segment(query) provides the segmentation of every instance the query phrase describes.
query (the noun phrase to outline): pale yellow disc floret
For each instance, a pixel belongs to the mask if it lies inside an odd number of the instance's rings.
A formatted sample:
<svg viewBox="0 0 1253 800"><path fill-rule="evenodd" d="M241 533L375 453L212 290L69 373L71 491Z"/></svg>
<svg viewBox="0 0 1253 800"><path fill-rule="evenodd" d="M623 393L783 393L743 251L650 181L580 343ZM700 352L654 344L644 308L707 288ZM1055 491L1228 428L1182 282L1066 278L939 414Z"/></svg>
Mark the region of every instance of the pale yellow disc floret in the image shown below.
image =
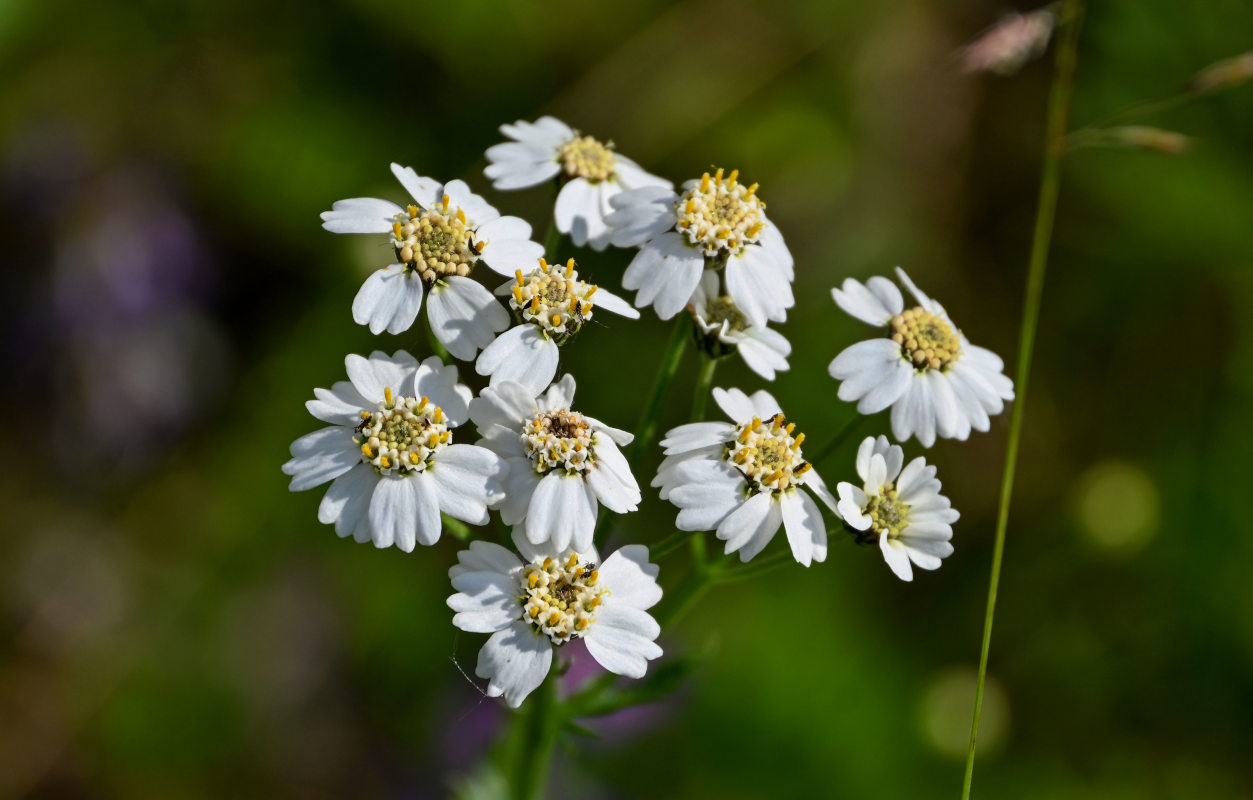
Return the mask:
<svg viewBox="0 0 1253 800"><path fill-rule="evenodd" d="M515 272L516 283L513 285L509 304L523 319L536 325L552 338L561 343L580 328L592 316L593 304L592 298L599 286L579 280L573 258L569 259L564 267L541 258L538 267L527 276L520 270Z"/></svg>
<svg viewBox="0 0 1253 800"><path fill-rule="evenodd" d="M462 209L451 209L448 196L444 195L441 202L429 209L421 209L413 204L393 218L392 243L399 261L429 284L443 277L468 275L483 249L484 243L475 241Z"/></svg>
<svg viewBox="0 0 1253 800"><path fill-rule="evenodd" d="M891 339L902 347L903 354L918 368L941 370L956 361L961 351L960 338L951 325L944 317L925 310L921 307L915 307L893 317L890 322L892 333Z"/></svg>
<svg viewBox="0 0 1253 800"><path fill-rule="evenodd" d="M582 178L594 182L607 180L615 174L616 162L612 142L603 144L591 136L578 136L561 146L559 154L564 171L570 178Z"/></svg>
<svg viewBox="0 0 1253 800"><path fill-rule="evenodd" d="M374 412L361 411L362 420L355 430L354 442L360 447L362 461L373 466L379 474L397 474L404 475L427 470L432 457L451 442L452 434L447 425L447 420L441 408L429 402L428 398L394 397L389 386L385 391L385 399Z"/></svg>
<svg viewBox="0 0 1253 800"><path fill-rule="evenodd" d="M609 592L599 581L599 575L592 564L580 564L577 554L571 553L564 559L546 558L523 567L520 583L523 618L556 644L562 644L585 633L596 620L594 612Z"/></svg>
<svg viewBox="0 0 1253 800"><path fill-rule="evenodd" d="M864 512L871 520L871 530L881 535L896 537L907 526L910 506L900 501L893 484L887 483L880 488L878 494L870 497Z"/></svg>
<svg viewBox="0 0 1253 800"><path fill-rule="evenodd" d="M781 413L764 421L756 417L741 427L737 436L727 447L725 459L743 474L754 492L783 492L804 482L804 476L812 467L802 456L801 446L805 438L803 433L794 434L796 424L787 422L785 416Z"/></svg>
<svg viewBox="0 0 1253 800"><path fill-rule="evenodd" d="M765 205L756 194L758 185L745 186L737 181L738 171L734 170L724 178L722 169L718 169L712 177L708 172L680 196L674 207L678 216L676 230L687 238L689 243L702 249L706 257L713 258L721 253L738 254L746 246L757 242L765 224L763 213Z"/></svg>
<svg viewBox="0 0 1253 800"><path fill-rule="evenodd" d="M567 474L580 474L593 467L595 462L595 433L585 416L567 409L558 409L538 412L525 424L521 438L524 450L537 472L544 473L558 468Z"/></svg>

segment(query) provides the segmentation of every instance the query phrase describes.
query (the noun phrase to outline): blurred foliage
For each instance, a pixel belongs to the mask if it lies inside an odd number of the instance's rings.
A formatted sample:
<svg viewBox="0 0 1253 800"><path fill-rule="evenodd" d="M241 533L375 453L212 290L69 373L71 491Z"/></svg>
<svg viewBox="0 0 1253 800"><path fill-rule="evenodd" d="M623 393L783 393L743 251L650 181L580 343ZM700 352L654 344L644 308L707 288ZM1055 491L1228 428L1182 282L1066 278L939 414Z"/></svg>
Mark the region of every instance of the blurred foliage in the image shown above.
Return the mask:
<svg viewBox="0 0 1253 800"><path fill-rule="evenodd" d="M1047 60L1007 80L962 75L953 54L1004 10L991 0L847 2L485 2L400 6L380 0L251 3L240 0L9 0L0 4L0 229L10 285L3 295L7 475L0 492L11 517L0 543L0 794L43 797L390 796L492 796L501 777L475 771L510 715L467 683L480 638L454 632L444 602L455 540L407 556L340 540L315 520L320 491L291 495L279 470L291 441L317 424L301 408L313 388L341 380L345 352L429 348L420 330L377 338L352 323L348 305L362 277L378 263L377 243L321 232L316 214L343 196L400 196L385 167L393 159L445 180L461 176L503 210L546 225L550 193L492 194L480 170L499 123L553 113L676 181L722 164L757 182L797 259L797 306L783 330L796 346L791 368L770 389L813 441L823 441L852 417L824 366L867 330L835 310L827 287L904 264L978 342L1013 360L1039 157ZM1247 310L1253 303L1253 86L1139 120L1195 138L1187 155L1084 149L1067 159L992 653L993 679L975 794L993 798L1253 797L1253 587L1246 577L1253 541L1237 487L1253 442L1253 328ZM599 722L599 739L575 737L554 768L554 789L578 797L951 797L958 791L1007 416L990 433L931 451L962 518L945 568L902 585L873 552L836 537L828 563L719 587L662 639L671 656L700 660L674 699ZM1091 8L1081 47L1075 124L1085 126L1135 101L1171 95L1203 66L1250 49L1253 7L1239 0L1192 5L1156 0L1109 0ZM616 426L633 424L668 329L651 316L589 328L564 354L585 409ZM674 512L649 492L641 512L621 522L618 539L664 536ZM578 254L587 274L613 287L628 253ZM662 424L684 421L695 363L690 352ZM757 377L728 360L717 382L757 389ZM849 447L822 466L829 483L853 474ZM663 580L685 568L679 554L663 561Z"/></svg>

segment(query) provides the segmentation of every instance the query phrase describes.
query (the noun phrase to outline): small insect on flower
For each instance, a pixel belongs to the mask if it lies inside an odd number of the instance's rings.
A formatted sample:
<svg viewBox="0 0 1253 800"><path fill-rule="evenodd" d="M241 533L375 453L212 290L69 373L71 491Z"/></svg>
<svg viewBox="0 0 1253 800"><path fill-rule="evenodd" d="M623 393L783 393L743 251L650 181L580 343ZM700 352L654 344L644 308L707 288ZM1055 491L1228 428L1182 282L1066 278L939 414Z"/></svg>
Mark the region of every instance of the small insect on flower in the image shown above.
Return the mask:
<svg viewBox="0 0 1253 800"><path fill-rule="evenodd" d="M892 436L903 442L914 436L927 448L934 443L936 436L966 440L972 430L989 431L991 415L1000 414L1005 401L1014 398L1012 381L1003 374L1003 362L995 353L970 343L939 304L920 291L899 267L896 274L918 304L906 310L899 288L885 277L873 277L864 285L849 277L839 289L832 289L833 298L843 311L866 323L887 329L885 337L861 342L844 349L829 365L830 376L841 382L837 394L842 401L858 401L857 411L871 415L891 406Z"/></svg>
<svg viewBox="0 0 1253 800"><path fill-rule="evenodd" d="M487 696L504 696L507 705L517 708L543 681L552 667L553 650L576 638L584 639L589 653L609 672L633 678L644 677L648 661L663 655L656 641L661 628L647 610L660 601L663 592L657 583L658 567L648 561L648 549L640 544L622 547L598 565L595 552L555 548L551 542L536 547L515 530L513 540L521 556L495 543L476 541L458 555L458 563L448 571L456 593L446 601L455 613L453 624L462 631L492 634L480 651L475 674L488 680Z"/></svg>
<svg viewBox="0 0 1253 800"><path fill-rule="evenodd" d="M559 347L569 341L593 315L595 309L602 309L636 320L640 314L628 302L610 292L580 279L572 258L563 266L539 258L539 266L528 273L518 270L514 279L495 290L497 295L506 296L518 324L500 335L482 351L476 363L476 372L490 377L492 386L504 380L512 380L525 386L533 394L539 394L555 378L559 357Z"/></svg>
<svg viewBox="0 0 1253 800"><path fill-rule="evenodd" d="M371 274L353 300L353 319L377 334L385 330L396 335L408 329L415 321L424 297L428 292L428 318L435 336L457 359L468 360L510 324L508 315L483 286L467 277L480 260L493 270L509 277L517 269L531 265L544 253L541 245L530 241L531 225L517 217L503 216L459 179L444 184L418 175L410 168L392 164L392 172L415 201L404 208L387 200L372 198L343 199L322 215L324 228L335 233L389 234L396 262Z"/></svg>
<svg viewBox="0 0 1253 800"><path fill-rule="evenodd" d="M933 570L939 568L942 559L952 554L952 525L960 516L941 492L941 483L936 478L936 467L927 465L923 457L918 457L905 466L903 448L890 444L885 436L866 438L860 445L856 460L856 470L863 483L861 487L842 481L836 486L839 497L838 513L861 542L876 542L890 568L903 581L912 581L912 563L922 569Z"/></svg>
<svg viewBox="0 0 1253 800"><path fill-rule="evenodd" d="M483 437L478 443L500 456L510 467L504 495L497 503L503 521L536 545L552 540L556 549L590 550L600 503L618 514L636 511L642 494L619 445L629 444L634 436L571 409L575 391L574 377L567 375L538 396L514 381L502 381L488 388L470 404L469 413Z"/></svg>
<svg viewBox="0 0 1253 800"><path fill-rule="evenodd" d="M339 536L411 552L416 544L433 545L441 535L441 513L479 526L488 522L488 505L502 501L506 464L494 452L480 446L453 443L454 429L467 419L472 392L457 382L457 369L434 356L420 363L404 350L390 356L377 351L368 358L350 354L345 361L350 380L338 382L329 390L315 389L315 399L305 404L313 416L332 425L300 438L290 446L292 459L283 465L283 471L292 477L290 490L301 491L332 481L317 512L320 522L334 525Z"/></svg>
<svg viewBox="0 0 1253 800"><path fill-rule="evenodd" d="M788 370L787 358L791 351L791 345L783 335L767 327L754 325L738 307L729 295L721 293L718 273L707 269L702 275L699 284L688 305L695 324L697 340L711 358L720 358L736 351L750 368L767 380L774 380L777 371Z"/></svg>
<svg viewBox="0 0 1253 800"><path fill-rule="evenodd" d="M768 219L756 183L747 186L739 182L737 169L727 174L721 169L684 184L682 194L654 187L621 193L610 202L616 211L606 219L613 228L611 241L615 246L640 248L623 275L623 287L638 291L634 303L640 309L652 305L661 319L671 319L689 303L706 268L725 269L728 294L751 323L763 328L768 320L783 322L794 301L791 283L794 276L793 259L776 227Z"/></svg>
<svg viewBox="0 0 1253 800"><path fill-rule="evenodd" d="M651 485L661 488L660 495L680 508L676 523L679 530L696 531L715 530L718 538L726 541L725 553L738 552L742 561L750 560L764 549L783 524L794 558L803 565L826 559L827 536L820 510L803 486L834 510L837 502L801 451L805 436L787 421L774 397L761 390L748 397L739 389L713 389L714 400L733 422L701 422L682 425L670 430L661 443L666 455Z"/></svg>

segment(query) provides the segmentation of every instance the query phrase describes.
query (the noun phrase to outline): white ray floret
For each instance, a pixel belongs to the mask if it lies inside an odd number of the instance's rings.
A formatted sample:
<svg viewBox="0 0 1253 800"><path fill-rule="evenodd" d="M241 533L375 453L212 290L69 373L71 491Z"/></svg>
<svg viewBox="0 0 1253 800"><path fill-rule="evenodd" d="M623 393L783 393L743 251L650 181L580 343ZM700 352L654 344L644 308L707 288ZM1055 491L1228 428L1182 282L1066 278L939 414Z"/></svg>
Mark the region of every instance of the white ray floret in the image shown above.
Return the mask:
<svg viewBox="0 0 1253 800"><path fill-rule="evenodd" d="M332 425L297 439L291 446L292 459L283 465L283 471L292 477L290 489L297 492L331 482L318 510L319 521L334 525L337 535L411 552L416 544L433 545L440 537L442 525L439 513L480 526L488 521L488 506L502 501L506 463L488 448L453 442L455 428L468 419L471 391L457 382L457 369L433 356L420 363L404 350L390 356L376 351L368 358L351 354L345 359L349 381L338 382L329 390L315 389L315 399L305 404L313 416Z"/></svg>
<svg viewBox="0 0 1253 800"><path fill-rule="evenodd" d="M777 371L786 371L788 367L787 359L791 351L791 345L783 335L767 327L753 324L728 295L720 292L720 282L716 271L705 270L689 304L689 308L706 349L712 357L721 357L735 350L752 370L767 380L774 380Z"/></svg>
<svg viewBox="0 0 1253 800"><path fill-rule="evenodd" d="M614 230L610 241L617 247L641 247L624 274L623 287L638 291L634 303L639 308L654 306L660 318L669 319L685 307L697 289L704 268L725 269L727 292L744 315L755 325L764 327L768 320L783 322L794 300L791 284L794 275L792 257L776 227L768 220L755 183L748 187L738 182L737 170L724 177L722 168L684 184L682 194L658 188L644 188L620 194L610 202L616 210L606 219Z"/></svg>
<svg viewBox="0 0 1253 800"><path fill-rule="evenodd" d="M335 202L331 211L321 213L324 228L335 233L387 234L397 261L369 276L353 301L353 319L377 334L385 330L394 334L407 330L414 323L426 292L430 326L438 339L457 359L468 360L510 324L508 314L483 286L467 277L480 260L497 273L508 276L518 269L530 267L543 253L542 246L530 240L531 226L518 217L503 216L459 179L444 184L418 175L410 168L392 164L392 172L414 200L405 207L378 198L357 198Z"/></svg>
<svg viewBox="0 0 1253 800"><path fill-rule="evenodd" d="M483 437L478 443L499 455L510 466L504 496L496 505L505 524L516 526L533 545L551 541L557 549L590 550L600 503L617 514L636 511L642 494L619 447L630 443L634 436L571 409L575 391L575 379L568 374L541 394L533 393L519 383L505 380L485 389L470 405L469 413Z"/></svg>
<svg viewBox="0 0 1253 800"><path fill-rule="evenodd" d="M482 351L476 363L478 374L489 376L492 386L505 379L523 384L532 394L539 394L551 383L557 372L559 348L575 335L597 310L602 309L633 319L639 318L639 312L623 299L598 286L579 279L574 260L570 258L564 266L539 258L539 265L527 274L520 270L515 273L515 279L497 288L496 295L505 295L518 323L500 335Z"/></svg>
<svg viewBox="0 0 1253 800"><path fill-rule="evenodd" d="M884 337L861 342L845 349L828 365L831 376L841 382L837 395L844 401L858 401L858 412L871 415L891 406L892 436L903 442L915 435L923 446L930 447L937 437L966 440L972 430L984 432L990 428L990 417L1002 413L1004 401L1014 399L1013 383L1003 372L1003 361L993 352L971 344L949 317L942 306L919 290L899 267L896 276L914 297L916 305L907 310L899 288L885 277L871 277L864 285L850 278L831 293L839 307L856 319L885 329Z"/></svg>
<svg viewBox="0 0 1253 800"><path fill-rule="evenodd" d="M624 191L646 187L672 188L671 182L648 173L633 161L617 153L612 142L605 143L581 134L554 117L544 116L532 123L520 120L511 125L502 125L500 129L511 141L492 146L485 152L489 163L484 172L497 190L511 190L531 187L560 176L564 182L556 198L554 218L558 231L569 236L576 246L588 245L597 251L606 249L612 232L604 219L612 210L610 200Z"/></svg>
<svg viewBox="0 0 1253 800"><path fill-rule="evenodd" d="M952 525L960 516L941 492L941 483L936 477L936 467L927 465L923 457L918 457L905 466L903 449L881 436L866 438L860 445L856 460L856 470L862 481L862 487L843 481L837 485L839 514L849 526L857 531L859 540L877 543L888 565L901 580L910 581L913 575L911 563L922 569L933 570L939 568L942 559L952 554Z"/></svg>
<svg viewBox="0 0 1253 800"><path fill-rule="evenodd" d="M475 674L488 680L487 696L503 696L508 706L517 708L543 681L551 668L554 649L576 638L584 639L589 653L609 672L633 678L644 677L648 661L663 655L656 641L661 628L648 612L663 596L656 579L660 569L648 561L648 549L640 544L622 547L597 566L596 552L555 548L550 541L537 547L515 531L514 542L522 556L494 543L476 541L459 553L458 562L449 572L456 593L448 599L455 627L468 632L492 634L479 653Z"/></svg>
<svg viewBox="0 0 1253 800"><path fill-rule="evenodd" d="M696 531L715 530L727 553L738 552L742 561L750 560L768 545L782 523L795 560L802 564L826 560L827 532L820 511L809 491L835 511L836 500L802 453L803 434L795 432L795 423L788 423L774 397L761 390L750 396L737 389L713 389L713 395L720 408L733 422L695 422L671 429L661 443L666 455L651 485L661 488L660 494L680 509L675 525L681 530Z"/></svg>

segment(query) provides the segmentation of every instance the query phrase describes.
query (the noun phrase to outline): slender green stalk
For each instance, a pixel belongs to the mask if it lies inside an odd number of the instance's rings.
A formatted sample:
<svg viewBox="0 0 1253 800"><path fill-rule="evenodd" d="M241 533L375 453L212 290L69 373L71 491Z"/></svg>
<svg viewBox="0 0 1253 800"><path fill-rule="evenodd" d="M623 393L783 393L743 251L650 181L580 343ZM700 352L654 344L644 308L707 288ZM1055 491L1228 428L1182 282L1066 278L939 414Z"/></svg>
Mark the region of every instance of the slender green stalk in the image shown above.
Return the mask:
<svg viewBox="0 0 1253 800"><path fill-rule="evenodd" d="M546 232L545 241L545 254L547 260L552 261L556 259L558 250L560 246L563 236L557 228L555 219L550 222Z"/></svg>
<svg viewBox="0 0 1253 800"><path fill-rule="evenodd" d="M632 446L629 462L633 469L651 444L656 431L658 415L666 394L676 372L687 342L690 324L686 315L682 315L674 324L671 336L661 360L648 401L645 405L636 427L638 434Z"/></svg>
<svg viewBox="0 0 1253 800"><path fill-rule="evenodd" d="M711 357L703 357L694 392L691 413L691 422L702 422L705 418L707 405L712 383L718 360Z"/></svg>
<svg viewBox="0 0 1253 800"><path fill-rule="evenodd" d="M517 800L533 800L544 795L553 747L556 743L559 722L556 705L556 690L557 676L551 673L531 697L530 708L525 718L519 721L524 727L523 740L518 750L518 758L513 767L511 786L513 795Z"/></svg>
<svg viewBox="0 0 1253 800"><path fill-rule="evenodd" d="M831 455L853 434L866 417L858 413L853 416L833 437L821 450L816 457L808 460L816 466L821 463Z"/></svg>
<svg viewBox="0 0 1253 800"><path fill-rule="evenodd" d="M1060 163L1064 153L1071 96L1073 91L1083 7L1083 0L1067 0L1065 16L1066 28L1058 47L1048 107L1043 165L1019 343L1016 379L1016 399L1012 409L996 526L976 693L962 795L963 800L968 800L970 795L992 630L1015 472L1028 387L1028 382L1060 184Z"/></svg>
<svg viewBox="0 0 1253 800"><path fill-rule="evenodd" d="M710 585L714 579L718 569L697 561L693 565L685 580L665 598L655 617L660 626L664 629L677 620ZM699 535L691 541L701 540Z"/></svg>
<svg viewBox="0 0 1253 800"><path fill-rule="evenodd" d="M655 562L660 558L681 547L694 533L690 531L675 531L674 533L649 547L649 560Z"/></svg>
<svg viewBox="0 0 1253 800"><path fill-rule="evenodd" d="M795 563L793 555L789 549L785 549L766 557L758 559L746 564L721 570L714 578L714 582L721 583L732 582L757 576L774 570L789 563Z"/></svg>

